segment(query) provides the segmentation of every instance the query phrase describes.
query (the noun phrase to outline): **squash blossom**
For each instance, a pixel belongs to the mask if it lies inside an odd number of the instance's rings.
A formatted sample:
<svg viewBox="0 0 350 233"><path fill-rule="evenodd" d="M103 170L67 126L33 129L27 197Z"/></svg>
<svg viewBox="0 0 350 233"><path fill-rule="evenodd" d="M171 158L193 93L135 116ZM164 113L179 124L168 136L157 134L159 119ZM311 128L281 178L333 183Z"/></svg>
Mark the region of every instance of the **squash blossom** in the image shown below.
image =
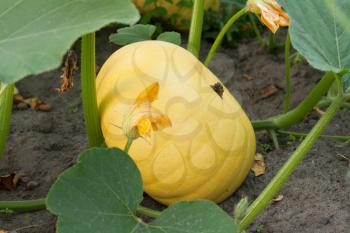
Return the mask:
<svg viewBox="0 0 350 233"><path fill-rule="evenodd" d="M159 85L157 82L152 84L146 88L138 95L136 99L133 107L130 112L126 116L123 121L123 125L122 127L126 136L130 139L135 139L139 137L150 137L152 132L153 131L157 131L171 126L171 122L169 118L164 114L160 111L152 106L152 102L157 98L159 90Z"/></svg>
<svg viewBox="0 0 350 233"><path fill-rule="evenodd" d="M260 15L260 21L265 25L274 33L278 30L279 26L288 26L290 22L290 20L288 14L282 10L281 6L275 1L277 0L248 0L247 3L247 7L249 11L258 15Z"/></svg>

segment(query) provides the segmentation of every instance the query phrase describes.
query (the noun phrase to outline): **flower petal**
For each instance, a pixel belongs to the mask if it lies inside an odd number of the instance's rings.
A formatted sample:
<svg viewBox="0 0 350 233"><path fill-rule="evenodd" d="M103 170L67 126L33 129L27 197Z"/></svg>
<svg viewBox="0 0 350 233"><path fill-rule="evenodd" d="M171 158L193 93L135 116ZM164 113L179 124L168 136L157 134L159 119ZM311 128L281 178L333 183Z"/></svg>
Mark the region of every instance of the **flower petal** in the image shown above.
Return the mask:
<svg viewBox="0 0 350 233"><path fill-rule="evenodd" d="M153 115L151 118L152 127L154 131L156 131L161 130L165 128L173 126L172 125L170 119L165 114L159 113L161 114Z"/></svg>
<svg viewBox="0 0 350 233"><path fill-rule="evenodd" d="M261 17L260 19L263 24L265 25L274 33L278 30L279 26L279 22L278 18L276 21L276 18L272 15L266 12L262 12Z"/></svg>
<svg viewBox="0 0 350 233"><path fill-rule="evenodd" d="M152 128L152 124L150 120L147 116L144 116L136 122L136 127L139 135L143 137L147 136L150 137Z"/></svg>
<svg viewBox="0 0 350 233"><path fill-rule="evenodd" d="M275 1L277 0L248 0L247 5L248 9L252 12L256 14L261 15L260 20L260 21L264 24L274 33L278 30L279 26L288 26L290 22L289 17L287 13L283 11L282 7Z"/></svg>
<svg viewBox="0 0 350 233"><path fill-rule="evenodd" d="M144 89L137 97L135 101L136 106L137 105L146 101L148 102L152 102L157 98L159 90L159 83L157 82L154 83Z"/></svg>

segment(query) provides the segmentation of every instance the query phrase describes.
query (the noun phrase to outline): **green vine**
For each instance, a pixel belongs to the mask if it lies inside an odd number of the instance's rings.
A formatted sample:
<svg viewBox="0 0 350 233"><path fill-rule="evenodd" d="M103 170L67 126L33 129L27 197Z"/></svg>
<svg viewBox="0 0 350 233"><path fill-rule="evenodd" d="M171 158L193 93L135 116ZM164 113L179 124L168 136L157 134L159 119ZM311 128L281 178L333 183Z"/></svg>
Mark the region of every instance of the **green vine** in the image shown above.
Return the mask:
<svg viewBox="0 0 350 233"><path fill-rule="evenodd" d="M322 78L319 83L315 86L306 98L294 109L284 114L280 115L264 120L260 120L252 121L253 126L256 130L267 129L277 129L286 128L294 124L299 122L309 114L314 108L320 100L327 92L331 86L334 80L334 73L328 71ZM345 72L342 72L340 75L342 76Z"/></svg>
<svg viewBox="0 0 350 233"><path fill-rule="evenodd" d="M243 8L235 14L228 20L219 33L214 42L204 62L205 66L208 66L210 62L215 54L217 49L225 35L233 24L240 18L248 12L248 10L245 6L245 8Z"/></svg>

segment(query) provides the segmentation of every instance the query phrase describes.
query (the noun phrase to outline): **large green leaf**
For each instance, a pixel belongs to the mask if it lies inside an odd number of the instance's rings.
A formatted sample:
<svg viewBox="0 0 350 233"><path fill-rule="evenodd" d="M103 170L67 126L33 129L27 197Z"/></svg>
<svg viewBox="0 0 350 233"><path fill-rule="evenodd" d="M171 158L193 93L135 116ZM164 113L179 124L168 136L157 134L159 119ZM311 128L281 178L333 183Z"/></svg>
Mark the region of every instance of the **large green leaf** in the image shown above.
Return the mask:
<svg viewBox="0 0 350 233"><path fill-rule="evenodd" d="M137 24L132 26L119 29L118 29L117 33L113 34L109 37L110 41L119 45L124 45L132 43L141 41L150 40L152 39L152 35L154 34L156 30L156 26L152 25L149 25Z"/></svg>
<svg viewBox="0 0 350 233"><path fill-rule="evenodd" d="M111 34L109 38L110 41L116 44L120 45L124 45L136 42L144 41L148 40L152 40L156 31L156 26L149 24L143 25L145 24L138 24L128 27L118 29L117 33ZM164 32L159 35L156 39L158 40L165 41L176 44L177 45L181 44L181 35L177 32L172 32Z"/></svg>
<svg viewBox="0 0 350 233"><path fill-rule="evenodd" d="M62 57L67 50L76 39L84 34L92 32L112 22L117 22L127 24L133 24L139 19L139 15L136 9L130 0L21 0L0 0L0 55L1 59L0 64L0 81L8 83L16 81L30 74L36 74L56 67L60 64Z"/></svg>
<svg viewBox="0 0 350 233"><path fill-rule="evenodd" d="M329 0L278 0L278 1L288 13L291 19L290 32L293 45L308 61L313 66L318 69L325 71L330 71L339 72L344 69L350 69L350 43L349 34L344 32L349 30L350 24L340 23L337 17L337 9L341 9L345 12L350 12L350 0L331 0L334 4L329 4Z"/></svg>
<svg viewBox="0 0 350 233"><path fill-rule="evenodd" d="M136 166L130 157L119 149L95 148L82 153L79 158L77 164L61 174L50 190L47 201L48 209L58 216L57 233L84 233L88 232L119 233L141 232L162 233L232 233L239 232L238 228L233 219L212 202L206 201L192 201L180 202L171 206L163 212L159 218L149 224L144 223L136 214L136 210L143 197L141 176Z"/></svg>
<svg viewBox="0 0 350 233"><path fill-rule="evenodd" d="M172 31L170 32L164 32L160 34L157 38L157 40L169 42L174 44L179 45L181 44L181 35L179 33Z"/></svg>

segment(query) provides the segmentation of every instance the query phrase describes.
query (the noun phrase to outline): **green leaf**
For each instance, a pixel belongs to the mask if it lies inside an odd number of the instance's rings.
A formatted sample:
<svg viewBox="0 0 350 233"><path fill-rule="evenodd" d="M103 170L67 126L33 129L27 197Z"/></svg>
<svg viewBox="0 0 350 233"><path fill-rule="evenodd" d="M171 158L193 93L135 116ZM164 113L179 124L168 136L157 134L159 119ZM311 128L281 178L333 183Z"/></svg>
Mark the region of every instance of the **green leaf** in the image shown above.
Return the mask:
<svg viewBox="0 0 350 233"><path fill-rule="evenodd" d="M177 2L176 6L187 8L192 8L193 6L193 0L181 0Z"/></svg>
<svg viewBox="0 0 350 233"><path fill-rule="evenodd" d="M139 15L134 5L129 0L85 0L81 1L63 0L0 0L0 55L1 59L0 66L0 81L8 83L14 82L30 74L36 74L59 66L62 60L62 57L76 39L82 35L92 32L112 22L117 22L127 24L133 24L139 19Z"/></svg>
<svg viewBox="0 0 350 233"><path fill-rule="evenodd" d="M157 38L157 40L169 42L174 44L179 45L181 44L181 35L179 33L175 32L163 32L165 33L161 33Z"/></svg>
<svg viewBox="0 0 350 233"><path fill-rule="evenodd" d="M238 227L231 218L214 203L207 201L192 201L180 202L171 206L162 213L159 218L149 224L144 223L136 214L136 210L142 199L143 195L141 175L131 158L124 152L119 149L95 148L83 152L78 159L78 163L61 174L49 192L47 200L47 209L58 216L57 233L84 233L88 232L119 233L142 232L159 233L239 233Z"/></svg>
<svg viewBox="0 0 350 233"><path fill-rule="evenodd" d="M143 14L139 22L139 24L148 24L154 16L155 17L163 15L166 15L167 13L167 12L166 8L162 7L155 7L154 9Z"/></svg>
<svg viewBox="0 0 350 233"><path fill-rule="evenodd" d="M158 1L156 0L145 0L143 7L145 7L151 4L154 4Z"/></svg>
<svg viewBox="0 0 350 233"><path fill-rule="evenodd" d="M337 13L333 5L330 7L328 3L331 0L277 0L282 5L289 15L291 19L290 32L293 45L308 61L313 66L318 69L325 71L330 71L339 72L345 69L350 69L350 43L349 34L345 33L345 31L349 30L350 24L340 24L337 18ZM345 11L343 12L350 12L350 0L332 0L335 6Z"/></svg>
<svg viewBox="0 0 350 233"><path fill-rule="evenodd" d="M136 42L147 40L151 40L156 28L154 25L147 25L137 24L129 27L123 28L122 28L117 31L118 32L109 36L110 41L119 45L124 45Z"/></svg>

